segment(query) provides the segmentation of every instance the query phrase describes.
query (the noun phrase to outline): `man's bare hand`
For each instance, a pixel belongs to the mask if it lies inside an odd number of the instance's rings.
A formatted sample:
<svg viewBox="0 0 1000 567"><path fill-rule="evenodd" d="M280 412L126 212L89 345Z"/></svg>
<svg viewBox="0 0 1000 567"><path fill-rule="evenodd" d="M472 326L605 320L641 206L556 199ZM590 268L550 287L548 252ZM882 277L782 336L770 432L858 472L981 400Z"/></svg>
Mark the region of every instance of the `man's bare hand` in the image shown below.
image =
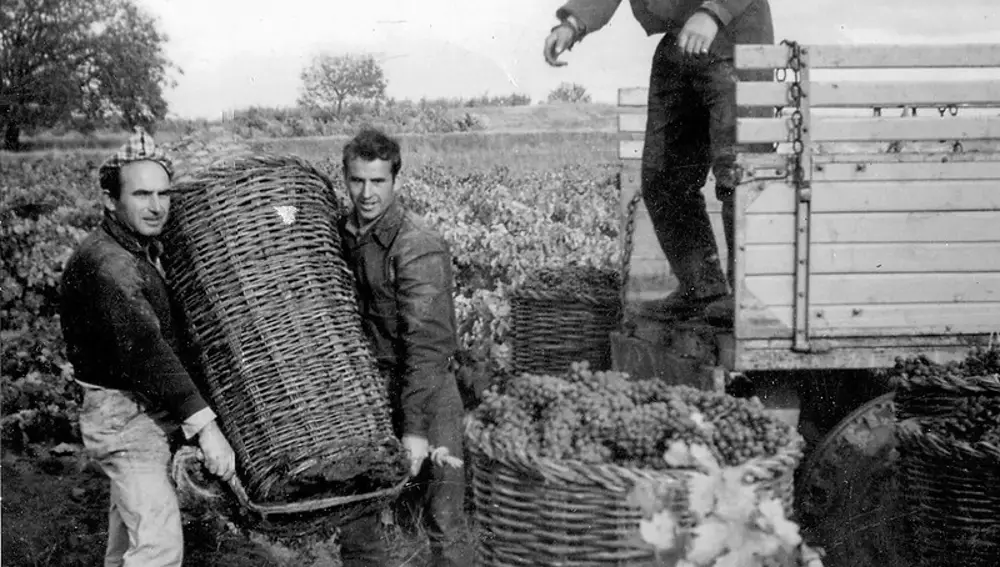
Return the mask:
<svg viewBox="0 0 1000 567"><path fill-rule="evenodd" d="M209 472L219 477L224 481L229 481L234 475L236 470L235 459L235 454L229 443L224 436L216 421L213 420L199 432L198 441L204 457L204 463Z"/></svg>
<svg viewBox="0 0 1000 567"><path fill-rule="evenodd" d="M427 438L415 435L404 435L401 440L403 445L409 453L411 464L411 473L414 477L419 473L424 461L429 457L429 443Z"/></svg>
<svg viewBox="0 0 1000 567"><path fill-rule="evenodd" d="M553 30L547 37L545 41L543 54L546 61L549 65L556 67L565 66L566 62L558 60L558 57L572 45L574 39L575 33L574 29L568 24L564 23Z"/></svg>
<svg viewBox="0 0 1000 567"><path fill-rule="evenodd" d="M718 23L711 15L702 11L697 11L689 18L677 38L677 45L683 53L690 55L707 54L718 32Z"/></svg>

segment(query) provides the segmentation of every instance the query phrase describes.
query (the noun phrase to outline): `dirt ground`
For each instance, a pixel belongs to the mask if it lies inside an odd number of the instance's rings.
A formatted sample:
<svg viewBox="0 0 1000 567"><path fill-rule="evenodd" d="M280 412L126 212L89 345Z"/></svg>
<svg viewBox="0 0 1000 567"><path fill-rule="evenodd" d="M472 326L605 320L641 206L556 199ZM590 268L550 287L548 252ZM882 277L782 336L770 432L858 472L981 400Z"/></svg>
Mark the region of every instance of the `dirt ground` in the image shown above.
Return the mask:
<svg viewBox="0 0 1000 567"><path fill-rule="evenodd" d="M107 481L100 471L77 453L55 454L48 448L33 447L23 453L4 451L2 458L2 506L0 565L4 567L69 567L101 565L106 538L108 490ZM299 552L270 542L258 536L248 537L230 530L217 518L196 518L185 516L185 567L337 567L336 546L333 541ZM400 528L390 528L390 543L396 567L421 565L427 553L426 545L419 535L404 533Z"/></svg>

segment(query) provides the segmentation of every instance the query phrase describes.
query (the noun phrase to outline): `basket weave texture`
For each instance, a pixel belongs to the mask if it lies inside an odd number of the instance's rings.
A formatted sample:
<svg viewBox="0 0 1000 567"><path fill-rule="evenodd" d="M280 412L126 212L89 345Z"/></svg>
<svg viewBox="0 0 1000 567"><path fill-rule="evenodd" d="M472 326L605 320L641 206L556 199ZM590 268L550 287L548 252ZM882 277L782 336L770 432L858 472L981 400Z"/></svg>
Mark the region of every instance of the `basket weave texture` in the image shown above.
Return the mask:
<svg viewBox="0 0 1000 567"><path fill-rule="evenodd" d="M251 499L263 502L279 502L332 494L374 491L394 484L406 476L406 457L392 430L385 386L363 336L352 272L343 259L336 224L343 211L328 177L304 161L293 157L245 154L197 171L175 187L170 223L164 233L164 265L169 283L184 308L199 354L205 387L227 437L237 455L238 469Z"/></svg>
<svg viewBox="0 0 1000 567"><path fill-rule="evenodd" d="M536 273L513 291L511 299L513 319L513 359L515 372L543 374L565 372L572 362L587 361L593 370L608 370L611 366L611 349L610 334L617 329L621 318L620 275L615 271L576 267L558 269L544 269Z"/></svg>
<svg viewBox="0 0 1000 567"><path fill-rule="evenodd" d="M466 419L466 436L470 460L475 517L479 530L475 564L485 567L533 566L540 567L564 567L618 565L653 565L654 555L636 544L643 512L629 502L629 494L639 480L653 481L669 496L667 507L680 517L682 526L689 529L695 525L688 501L686 480L691 473L680 469L654 470L545 458L531 455L484 431L474 413ZM781 498L787 516L792 515L795 470L802 456L800 445L794 440L772 457L756 461L749 480L759 492Z"/></svg>
<svg viewBox="0 0 1000 567"><path fill-rule="evenodd" d="M972 396L1000 397L1000 376L912 376L899 383L897 393L897 409L900 468L908 512L907 517L916 554L925 566L996 567L1000 552L1000 445L985 441L970 442L929 430L936 420L948 420L954 409L960 406L965 398Z"/></svg>

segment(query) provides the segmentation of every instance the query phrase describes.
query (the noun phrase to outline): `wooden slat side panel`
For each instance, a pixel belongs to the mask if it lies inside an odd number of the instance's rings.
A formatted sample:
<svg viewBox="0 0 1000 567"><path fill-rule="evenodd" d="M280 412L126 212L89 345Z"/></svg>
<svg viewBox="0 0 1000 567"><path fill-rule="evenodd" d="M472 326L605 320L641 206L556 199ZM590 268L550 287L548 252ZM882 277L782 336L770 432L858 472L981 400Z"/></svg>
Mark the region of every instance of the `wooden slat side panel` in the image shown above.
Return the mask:
<svg viewBox="0 0 1000 567"><path fill-rule="evenodd" d="M813 142L858 142L903 141L974 140L1000 139L1000 117L994 116L966 117L852 118L824 118L811 120L811 138ZM768 143L789 141L790 121L784 118L738 118L737 122L738 138L739 143Z"/></svg>
<svg viewBox="0 0 1000 567"><path fill-rule="evenodd" d="M644 143L640 140L621 140L619 143L619 158L623 160L641 160L642 156Z"/></svg>
<svg viewBox="0 0 1000 567"><path fill-rule="evenodd" d="M645 87L629 87L619 89L618 94L618 106L623 107L643 107L647 105L648 99L648 89Z"/></svg>
<svg viewBox="0 0 1000 567"><path fill-rule="evenodd" d="M815 338L853 336L909 336L927 334L976 334L1000 331L1000 301L991 303L866 305L862 306L838 305L811 306L809 310L810 336ZM792 308L775 306L770 309L778 319L791 317Z"/></svg>
<svg viewBox="0 0 1000 567"><path fill-rule="evenodd" d="M643 151L644 143L643 139L623 139L619 141L619 159L626 160L641 160ZM761 157L759 161L763 162L772 159L777 161L791 153L792 148L791 143L779 143L776 151L766 154L749 154L760 156L774 156L770 158Z"/></svg>
<svg viewBox="0 0 1000 567"><path fill-rule="evenodd" d="M812 186L812 214L828 213L927 212L970 211L1000 211L1000 182L993 180L981 181L927 181L891 182L869 181L837 182L814 182ZM768 183L746 212L752 214L775 213L789 213L795 210L796 193L793 187L782 181Z"/></svg>
<svg viewBox="0 0 1000 567"><path fill-rule="evenodd" d="M1000 160L971 162L967 161L955 161L943 162L939 160L934 162L912 163L868 163L862 160L855 163L815 163L813 169L812 178L813 182L876 181L921 181L944 180L952 181L969 180L1000 180Z"/></svg>
<svg viewBox="0 0 1000 567"><path fill-rule="evenodd" d="M862 82L858 81L824 82L813 81L807 87L810 100L810 108L827 107L868 108L872 107L917 106L937 107L950 105L984 107L1000 106L1000 81L959 81L937 82L926 81ZM777 82L739 82L737 86L737 104L741 106L795 106L789 95L789 85Z"/></svg>
<svg viewBox="0 0 1000 567"><path fill-rule="evenodd" d="M915 243L946 242L950 243L969 242L1000 242L1000 211L987 211L965 212L955 212L865 213L819 213L811 216L811 239L813 243L875 243L902 242ZM785 244L793 241L795 227L794 214L748 214L745 218L748 244Z"/></svg>
<svg viewBox="0 0 1000 567"><path fill-rule="evenodd" d="M834 305L850 305L854 306L929 303L953 304L964 303L1000 302L1000 271L993 272L939 273L872 274L811 274L809 281L809 300L811 306ZM792 275L752 275L744 278L743 282L749 292L765 305L791 307L794 290L794 281Z"/></svg>
<svg viewBox="0 0 1000 567"><path fill-rule="evenodd" d="M858 69L863 68L931 68L940 67L949 68L964 67L971 68L1000 67L1000 44L907 45L862 44L858 45L804 45L807 50L810 68L821 68ZM740 69L778 69L787 67L790 48L782 45L736 45L734 56L735 66Z"/></svg>
<svg viewBox="0 0 1000 567"><path fill-rule="evenodd" d="M892 243L812 244L810 252L810 273L815 274L912 273L935 272L1000 272L1000 241L972 243ZM766 275L791 275L794 271L794 250L791 243L781 244L747 245L743 254L747 268L747 276Z"/></svg>
<svg viewBox="0 0 1000 567"><path fill-rule="evenodd" d="M647 114L627 113L620 113L618 116L618 131L624 133L645 133L647 118Z"/></svg>

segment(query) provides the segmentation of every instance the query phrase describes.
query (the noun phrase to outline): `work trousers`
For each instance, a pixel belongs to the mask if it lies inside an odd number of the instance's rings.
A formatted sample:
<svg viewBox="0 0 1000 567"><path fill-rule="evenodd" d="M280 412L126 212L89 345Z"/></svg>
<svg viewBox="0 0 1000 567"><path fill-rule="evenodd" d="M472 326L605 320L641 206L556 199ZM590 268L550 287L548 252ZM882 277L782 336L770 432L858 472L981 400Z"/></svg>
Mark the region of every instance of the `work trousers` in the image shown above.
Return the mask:
<svg viewBox="0 0 1000 567"><path fill-rule="evenodd" d="M119 390L84 385L84 395L80 418L80 425L84 447L111 481L108 536L104 567L180 567L183 559L183 537L181 516L177 496L169 474L171 454L169 438L177 428L169 423L165 414L150 414L128 394Z"/></svg>
<svg viewBox="0 0 1000 567"><path fill-rule="evenodd" d="M400 497L396 508L401 507L418 519L429 537L432 567L459 567L472 565L472 551L464 537L467 527L464 509L465 487L465 471L461 468L433 465L427 460L420 472ZM340 530L340 555L344 567L382 567L388 565L388 555L380 513L372 513L344 525ZM447 447L451 455L464 460L462 425L463 413L462 402L454 382L450 380L451 387L439 394L432 417L428 437L431 447Z"/></svg>
<svg viewBox="0 0 1000 567"><path fill-rule="evenodd" d="M770 107L738 109L736 102L736 85L738 80L773 81L773 71L736 71L732 61L711 55L684 55L675 44L677 38L667 33L658 45L653 58L648 96L648 114L642 162L641 189L658 241L680 286L679 292L694 299L707 298L725 294L734 274L734 193L740 177L735 158L740 149L736 143L737 116L772 118L774 109ZM710 170L715 175L715 195L722 205L722 216L729 261L725 276L720 265L718 250L702 190ZM742 151L763 152L774 151L771 143L745 146Z"/></svg>

